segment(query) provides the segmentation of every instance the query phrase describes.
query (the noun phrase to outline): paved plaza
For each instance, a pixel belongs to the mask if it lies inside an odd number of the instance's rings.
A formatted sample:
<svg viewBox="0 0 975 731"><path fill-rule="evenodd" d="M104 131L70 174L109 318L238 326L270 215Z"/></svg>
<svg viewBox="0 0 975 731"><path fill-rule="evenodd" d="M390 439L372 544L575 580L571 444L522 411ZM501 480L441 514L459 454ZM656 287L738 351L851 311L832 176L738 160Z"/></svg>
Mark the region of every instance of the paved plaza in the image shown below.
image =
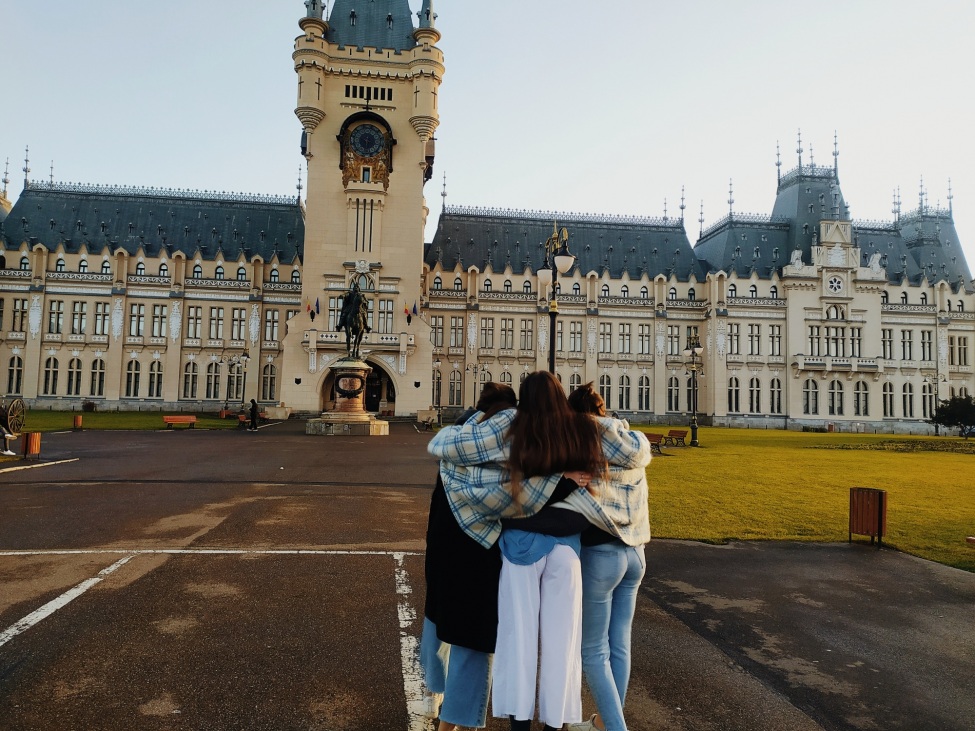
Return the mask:
<svg viewBox="0 0 975 731"><path fill-rule="evenodd" d="M436 465L424 449L431 435L397 423L386 438L318 438L305 436L300 422L264 426L259 433L196 430L43 434L41 464L0 464L0 728L4 731L81 730L429 731L434 725L410 711L421 689L416 653L422 616L424 532ZM634 671L627 706L631 731L775 731L852 730L971 731L975 726L975 576L890 551L865 546L756 543L715 546L655 540L648 547L648 567L634 627ZM492 719L487 728L499 731L508 724ZM689 459L687 450L667 459Z"/></svg>

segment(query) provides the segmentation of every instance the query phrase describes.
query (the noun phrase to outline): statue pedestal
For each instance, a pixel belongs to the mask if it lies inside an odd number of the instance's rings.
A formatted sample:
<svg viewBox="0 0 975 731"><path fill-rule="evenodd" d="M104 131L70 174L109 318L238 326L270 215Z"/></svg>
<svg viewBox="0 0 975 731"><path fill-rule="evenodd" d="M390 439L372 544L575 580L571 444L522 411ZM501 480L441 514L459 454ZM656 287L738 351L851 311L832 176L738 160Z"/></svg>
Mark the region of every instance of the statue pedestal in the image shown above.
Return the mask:
<svg viewBox="0 0 975 731"><path fill-rule="evenodd" d="M306 421L306 434L325 436L389 436L389 422L377 420L375 415L366 411L364 407L364 396L367 375L373 370L364 362L356 358L345 357L330 366L335 378L336 401L333 411L322 413L321 418Z"/></svg>

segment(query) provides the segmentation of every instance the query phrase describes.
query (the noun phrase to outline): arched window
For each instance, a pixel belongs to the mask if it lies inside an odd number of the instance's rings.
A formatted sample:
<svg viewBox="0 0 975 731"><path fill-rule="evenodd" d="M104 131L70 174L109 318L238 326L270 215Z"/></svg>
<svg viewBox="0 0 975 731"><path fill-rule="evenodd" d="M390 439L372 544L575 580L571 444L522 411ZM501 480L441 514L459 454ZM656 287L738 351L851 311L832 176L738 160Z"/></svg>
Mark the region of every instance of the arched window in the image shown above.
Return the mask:
<svg viewBox="0 0 975 731"><path fill-rule="evenodd" d="M623 297L629 297L629 291L628 286L624 285L621 287L620 296Z"/></svg>
<svg viewBox="0 0 975 731"><path fill-rule="evenodd" d="M889 382L885 382L882 389L883 407L883 416L886 418L893 418L894 414L894 388L893 384Z"/></svg>
<svg viewBox="0 0 975 731"><path fill-rule="evenodd" d="M277 385L277 377L276 366L272 364L266 364L262 371L261 401L276 401Z"/></svg>
<svg viewBox="0 0 975 731"><path fill-rule="evenodd" d="M78 358L72 358L69 362L67 377L67 388L66 395L71 396L80 396L82 373L82 361Z"/></svg>
<svg viewBox="0 0 975 731"><path fill-rule="evenodd" d="M573 373L570 377L570 381L569 383L570 389L570 393L581 387L582 383L581 375L577 373Z"/></svg>
<svg viewBox="0 0 975 731"><path fill-rule="evenodd" d="M247 281L247 274L245 266L239 266L237 270L237 281Z"/></svg>
<svg viewBox="0 0 975 731"><path fill-rule="evenodd" d="M818 415L818 384L812 379L808 379L804 382L803 389L803 414L808 415Z"/></svg>
<svg viewBox="0 0 975 731"><path fill-rule="evenodd" d="M449 406L463 406L463 378L461 373L456 369L451 371L449 379L448 402Z"/></svg>
<svg viewBox="0 0 975 731"><path fill-rule="evenodd" d="M608 285L609 284L603 284L601 288L601 297L608 297L610 294L610 289Z"/></svg>
<svg viewBox="0 0 975 731"><path fill-rule="evenodd" d="M79 262L79 273L84 273L88 272L88 263L86 259L81 259Z"/></svg>
<svg viewBox="0 0 975 731"><path fill-rule="evenodd" d="M217 280L224 280L224 268L222 265L218 265L215 269L214 278Z"/></svg>
<svg viewBox="0 0 975 731"><path fill-rule="evenodd" d="M935 407L935 393L934 384L925 382L922 386L922 397L921 401L922 409L922 418L926 420L932 418Z"/></svg>
<svg viewBox="0 0 975 731"><path fill-rule="evenodd" d="M680 388L679 379L675 376L668 379L667 392L667 410L670 412L676 412L680 410L679 403L679 392Z"/></svg>
<svg viewBox="0 0 975 731"><path fill-rule="evenodd" d="M697 300L696 299L696 292L694 288L689 288L688 293L688 300L693 301Z"/></svg>
<svg viewBox="0 0 975 731"><path fill-rule="evenodd" d="M605 404L607 411L612 410L611 401L611 379L609 375L605 374L599 377L599 393Z"/></svg>
<svg viewBox="0 0 975 731"><path fill-rule="evenodd" d="M12 356L9 361L8 368L8 378L6 394L22 394L23 378L23 359L19 356Z"/></svg>
<svg viewBox="0 0 975 731"><path fill-rule="evenodd" d="M905 383L902 388L902 398L903 418L914 418L914 392L913 385L909 383Z"/></svg>
<svg viewBox="0 0 975 731"><path fill-rule="evenodd" d="M842 314L840 308L835 305L832 305L826 309L826 319L831 320L842 319Z"/></svg>
<svg viewBox="0 0 975 731"><path fill-rule="evenodd" d="M101 274L111 274L111 263L107 260L103 260L101 267Z"/></svg>
<svg viewBox="0 0 975 731"><path fill-rule="evenodd" d="M203 270L201 264L196 264L193 269L192 276L193 279L201 279L203 275Z"/></svg>
<svg viewBox="0 0 975 731"><path fill-rule="evenodd" d="M579 283L574 283L573 286L572 291L574 295L580 295L581 293L581 287Z"/></svg>
<svg viewBox="0 0 975 731"><path fill-rule="evenodd" d="M169 270L168 266L166 262L162 262L159 267L159 277L169 277Z"/></svg>
<svg viewBox="0 0 975 731"><path fill-rule="evenodd" d="M729 379L728 388L728 409L729 413L740 413L740 380L734 376Z"/></svg>
<svg viewBox="0 0 975 731"><path fill-rule="evenodd" d="M778 291L777 287L773 285L773 286L770 287L770 291L769 296L772 299L777 299L778 297Z"/></svg>
<svg viewBox="0 0 975 731"><path fill-rule="evenodd" d="M144 276L146 272L146 268L144 262L139 262L136 267L136 275L140 276Z"/></svg>
<svg viewBox="0 0 975 731"><path fill-rule="evenodd" d="M758 298L758 290L757 285L753 284L749 287L749 298Z"/></svg>
<svg viewBox="0 0 975 731"><path fill-rule="evenodd" d="M492 290L492 281L489 279L485 279L483 285L483 291L487 292L491 292Z"/></svg>
<svg viewBox="0 0 975 731"><path fill-rule="evenodd" d="M959 301L958 299L958 312L964 312L964 301L960 299Z"/></svg>
<svg viewBox="0 0 975 731"><path fill-rule="evenodd" d="M953 305L950 299L948 299L947 301L946 299L947 310L950 314L951 311L952 313Z"/></svg>
<svg viewBox="0 0 975 731"><path fill-rule="evenodd" d="M888 304L889 302L889 294L886 290L881 293L881 303L884 304Z"/></svg>
<svg viewBox="0 0 975 731"><path fill-rule="evenodd" d="M735 284L729 284L727 290L727 294L728 298L735 298L737 295L737 289Z"/></svg>
<svg viewBox="0 0 975 731"><path fill-rule="evenodd" d="M66 269L66 264L64 258L58 258L55 267L55 271L60 272L64 272Z"/></svg>
<svg viewBox="0 0 975 731"><path fill-rule="evenodd" d="M868 399L869 395L867 382L859 381L854 385L854 416L864 417L869 416L869 403Z"/></svg>
<svg viewBox="0 0 975 731"><path fill-rule="evenodd" d="M433 285L433 290L442 290L442 280L439 275L434 278Z"/></svg>
<svg viewBox="0 0 975 731"><path fill-rule="evenodd" d="M924 305L928 304L928 298L927 293L921 293L920 298L920 304Z"/></svg>
<svg viewBox="0 0 975 731"><path fill-rule="evenodd" d="M508 371L503 371L500 375L499 382L506 385L511 386L512 384L512 374Z"/></svg>
<svg viewBox="0 0 975 731"><path fill-rule="evenodd" d="M106 370L104 359L97 359L92 362L90 374L91 374L90 383L89 395L93 397L104 397L105 374Z"/></svg>
<svg viewBox="0 0 975 731"><path fill-rule="evenodd" d="M294 284L299 284L301 281L301 274L299 269L296 268L292 270L291 277L291 282Z"/></svg>
<svg viewBox="0 0 975 731"><path fill-rule="evenodd" d="M504 292L508 293L512 292L512 282L509 280L505 280L503 287L504 288Z"/></svg>
<svg viewBox="0 0 975 731"><path fill-rule="evenodd" d="M183 391L183 399L196 399L198 392L198 384L199 370L198 365L192 361L187 363L184 368Z"/></svg>
<svg viewBox="0 0 975 731"><path fill-rule="evenodd" d="M523 293L528 294L532 293L532 286L530 281L526 280L523 284Z"/></svg>
<svg viewBox="0 0 975 731"><path fill-rule="evenodd" d="M48 357L45 362L42 395L49 396L54 396L57 392L59 365L57 358L52 357Z"/></svg>
<svg viewBox="0 0 975 731"><path fill-rule="evenodd" d="M225 400L234 402L243 401L243 388L244 384L243 367L240 362L228 364L227 383L227 388Z"/></svg>
<svg viewBox="0 0 975 731"><path fill-rule="evenodd" d="M434 369L432 373L432 387L431 402L438 410L442 402L442 371L438 369Z"/></svg>
<svg viewBox="0 0 975 731"><path fill-rule="evenodd" d="M454 281L453 288L455 291L459 291L463 290L463 282L461 277L457 276Z"/></svg>
<svg viewBox="0 0 975 731"><path fill-rule="evenodd" d="M28 255L23 255L20 261L20 270L25 271L30 270L30 263Z"/></svg>
<svg viewBox="0 0 975 731"><path fill-rule="evenodd" d="M749 382L749 413L753 414L757 414L761 413L761 383L759 378L751 378Z"/></svg>
<svg viewBox="0 0 975 731"><path fill-rule="evenodd" d="M907 292L902 292L901 295L901 304L908 304L908 296Z"/></svg>
<svg viewBox="0 0 975 731"><path fill-rule="evenodd" d="M828 412L830 416L843 416L844 412L844 402L843 386L841 382L837 380L832 380L829 385L828 398Z"/></svg>
<svg viewBox="0 0 975 731"><path fill-rule="evenodd" d="M162 398L163 374L163 365L161 361L155 361L150 365L149 374L149 379L148 398Z"/></svg>
<svg viewBox="0 0 975 731"><path fill-rule="evenodd" d="M130 360L127 365L126 370L126 375L125 398L139 398L141 371L141 364L136 360Z"/></svg>
<svg viewBox="0 0 975 731"><path fill-rule="evenodd" d="M206 376L206 392L205 399L215 400L220 398L220 364L217 362L212 362L207 365Z"/></svg>
<svg viewBox="0 0 975 731"><path fill-rule="evenodd" d="M671 300L676 300L677 298L677 292L676 288L672 287L671 287L668 294L668 299Z"/></svg>
<svg viewBox="0 0 975 731"><path fill-rule="evenodd" d="M640 297L643 299L649 299L649 292L648 287L644 286L642 286L640 292Z"/></svg>
<svg viewBox="0 0 975 731"><path fill-rule="evenodd" d="M643 411L651 411L651 392L650 388L651 384L649 376L640 376L638 383L638 410Z"/></svg>
<svg viewBox="0 0 975 731"><path fill-rule="evenodd" d="M631 385L630 378L625 374L620 376L619 383L619 394L618 409L628 411L631 409Z"/></svg>
<svg viewBox="0 0 975 731"><path fill-rule="evenodd" d="M272 283L278 283L280 275L279 276L279 271L277 268L273 268L270 272L269 281Z"/></svg>
<svg viewBox="0 0 975 731"><path fill-rule="evenodd" d="M782 386L780 378L773 378L770 382L770 388L769 411L772 414L782 414Z"/></svg>

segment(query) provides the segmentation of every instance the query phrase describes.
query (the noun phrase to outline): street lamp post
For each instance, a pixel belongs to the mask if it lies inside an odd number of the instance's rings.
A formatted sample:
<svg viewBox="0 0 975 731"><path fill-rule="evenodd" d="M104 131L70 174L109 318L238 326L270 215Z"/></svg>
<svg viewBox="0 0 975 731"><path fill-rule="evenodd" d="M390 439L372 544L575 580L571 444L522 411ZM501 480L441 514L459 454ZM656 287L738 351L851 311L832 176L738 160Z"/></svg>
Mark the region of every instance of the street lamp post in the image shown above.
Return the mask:
<svg viewBox="0 0 975 731"><path fill-rule="evenodd" d="M485 365L478 362L470 363L465 367L465 370L472 373L473 386L472 391L472 408L476 406L478 394L478 373L484 371Z"/></svg>
<svg viewBox="0 0 975 731"><path fill-rule="evenodd" d="M441 409L441 398L442 380L440 370L442 363L438 357L433 363L434 373L433 379L434 387L434 405L437 415L437 423L442 424Z"/></svg>
<svg viewBox="0 0 975 731"><path fill-rule="evenodd" d="M558 314L557 296L558 274L565 274L570 271L575 261L576 257L569 252L567 244L569 235L566 228L558 228L557 223L553 223L553 233L544 244L545 250L545 262L536 274L540 288L550 287L549 309L550 329L548 364L549 373L556 375L555 355L556 325Z"/></svg>
<svg viewBox="0 0 975 731"><path fill-rule="evenodd" d="M247 364L250 359L248 351L241 353L223 357L220 362L228 366L227 373L227 386L224 410L229 410L229 402L231 398L231 394L233 377L238 368L240 368L241 385L240 389L241 403L244 404L244 389L246 382L246 368Z"/></svg>
<svg viewBox="0 0 975 731"><path fill-rule="evenodd" d="M690 420L691 438L690 445L695 447L699 446L698 435L698 421L697 417L698 405L698 388L697 379L699 371L703 371L703 360L701 356L703 349L700 344L700 340L697 335L688 337L687 348L683 350L683 357L690 359L686 366L692 378L691 399L691 416Z"/></svg>

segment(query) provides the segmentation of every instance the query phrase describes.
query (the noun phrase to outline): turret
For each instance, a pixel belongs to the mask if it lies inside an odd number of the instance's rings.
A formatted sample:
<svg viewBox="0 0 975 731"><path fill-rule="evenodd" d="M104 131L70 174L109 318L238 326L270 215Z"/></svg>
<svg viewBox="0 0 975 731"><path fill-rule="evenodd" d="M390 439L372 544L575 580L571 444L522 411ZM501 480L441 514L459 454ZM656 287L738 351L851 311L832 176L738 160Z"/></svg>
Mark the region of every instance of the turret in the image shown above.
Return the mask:
<svg viewBox="0 0 975 731"><path fill-rule="evenodd" d="M322 18L322 0L305 0L306 16L299 21L299 25L304 34L296 39L293 57L296 71L299 75L297 107L294 112L303 126L302 141L302 154L307 154L309 136L325 117L324 100L322 92L323 76L323 66L320 61L320 56L328 30L328 25Z"/></svg>
<svg viewBox="0 0 975 731"><path fill-rule="evenodd" d="M414 60L411 64L415 85L415 97L413 113L410 119L411 125L422 140L430 142L439 123L438 95L444 69L442 52L434 45L443 37L435 27L436 15L433 10L433 0L424 0L419 14L419 26L413 33L417 46L413 50ZM432 149L427 156L432 157Z"/></svg>

